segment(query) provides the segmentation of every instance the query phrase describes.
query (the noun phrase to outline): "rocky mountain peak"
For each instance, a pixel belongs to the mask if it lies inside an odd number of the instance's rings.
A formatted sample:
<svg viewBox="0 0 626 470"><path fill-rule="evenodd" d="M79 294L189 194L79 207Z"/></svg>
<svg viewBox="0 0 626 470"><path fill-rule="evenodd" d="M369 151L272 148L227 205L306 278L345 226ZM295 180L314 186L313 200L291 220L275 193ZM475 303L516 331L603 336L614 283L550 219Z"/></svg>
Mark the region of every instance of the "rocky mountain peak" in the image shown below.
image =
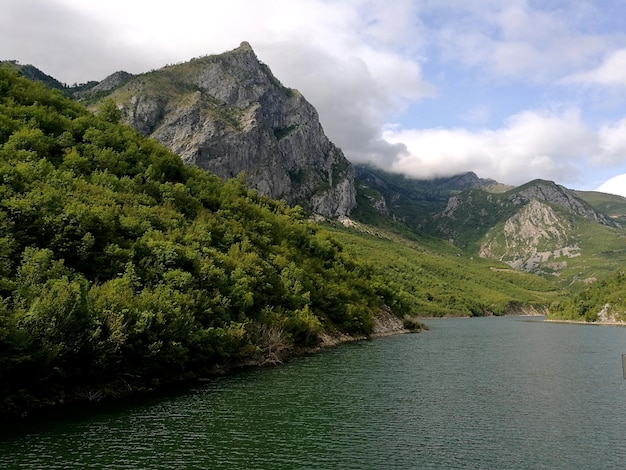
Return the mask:
<svg viewBox="0 0 626 470"><path fill-rule="evenodd" d="M242 41L240 44L239 48L235 50L242 51L246 51L250 52L254 54L254 52L249 42L245 41Z"/></svg>
<svg viewBox="0 0 626 470"><path fill-rule="evenodd" d="M103 80L92 87L87 89L75 92L73 96L76 99L87 99L99 93L104 93L114 89L131 79L133 75L124 71L117 71L107 77Z"/></svg>
<svg viewBox="0 0 626 470"><path fill-rule="evenodd" d="M615 227L616 223L608 217L598 212L589 204L581 199L572 191L551 181L541 180L534 180L520 187L509 195L509 200L515 204L522 205L526 204L534 199L540 200L560 205L574 212L588 220L593 221L608 226Z"/></svg>
<svg viewBox="0 0 626 470"><path fill-rule="evenodd" d="M108 96L116 102L122 111L124 121L144 134L153 137L170 148L186 162L210 171L225 179L245 173L248 183L262 194L285 201L292 205L298 204L311 212L330 217L347 216L356 204L353 168L341 152L325 135L314 107L298 91L284 87L267 66L260 62L249 43L243 41L237 49L221 54L197 58L185 63L167 66L159 70L135 76L113 89Z"/></svg>

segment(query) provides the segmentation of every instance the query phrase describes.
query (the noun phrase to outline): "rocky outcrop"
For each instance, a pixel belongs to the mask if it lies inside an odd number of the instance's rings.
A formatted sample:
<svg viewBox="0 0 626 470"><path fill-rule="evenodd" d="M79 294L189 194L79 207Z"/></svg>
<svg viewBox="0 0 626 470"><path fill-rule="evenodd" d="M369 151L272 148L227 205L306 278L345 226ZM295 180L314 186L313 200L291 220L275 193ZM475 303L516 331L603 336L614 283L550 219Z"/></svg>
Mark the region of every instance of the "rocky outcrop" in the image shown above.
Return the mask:
<svg viewBox="0 0 626 470"><path fill-rule="evenodd" d="M523 186L509 196L509 200L515 204L521 205L526 204L534 199L544 201L562 206L583 217L588 220L599 223L606 226L615 227L616 223L608 217L598 212L589 204L576 196L574 192L552 182L543 180L535 180Z"/></svg>
<svg viewBox="0 0 626 470"><path fill-rule="evenodd" d="M296 90L285 88L257 58L249 44L244 42L235 50L219 55L203 57L133 77L109 95L122 110L123 120L143 134L153 137L170 148L186 162L212 172L224 179L233 178L244 171L249 184L263 194L327 217L347 216L356 204L353 168L341 151L325 135L314 107Z"/></svg>
<svg viewBox="0 0 626 470"><path fill-rule="evenodd" d="M580 249L574 240L570 239L571 230L551 206L534 198L520 210L505 221L502 229L487 234L485 242L480 246L479 256L486 258L494 258L505 262L515 269L542 274L555 274L567 267L567 260L574 257L580 256Z"/></svg>
<svg viewBox="0 0 626 470"><path fill-rule="evenodd" d="M119 71L110 75L103 80L92 87L87 89L75 92L72 96L76 99L84 99L93 97L100 93L106 93L127 82L134 77L133 75L124 71Z"/></svg>

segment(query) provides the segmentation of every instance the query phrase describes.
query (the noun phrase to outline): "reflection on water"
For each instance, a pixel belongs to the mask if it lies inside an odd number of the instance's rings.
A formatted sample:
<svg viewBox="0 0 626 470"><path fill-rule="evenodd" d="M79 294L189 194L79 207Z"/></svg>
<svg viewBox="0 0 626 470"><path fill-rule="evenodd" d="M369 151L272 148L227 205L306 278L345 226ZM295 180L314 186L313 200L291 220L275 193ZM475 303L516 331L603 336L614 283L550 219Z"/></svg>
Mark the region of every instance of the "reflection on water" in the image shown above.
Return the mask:
<svg viewBox="0 0 626 470"><path fill-rule="evenodd" d="M274 368L247 371L216 380L187 392L52 420L3 436L0 442L0 468L290 468L538 468L555 469L624 468L626 457L623 441L626 418L626 382L622 377L621 354L626 352L626 329L549 323L521 318L428 320L429 331L345 345Z"/></svg>

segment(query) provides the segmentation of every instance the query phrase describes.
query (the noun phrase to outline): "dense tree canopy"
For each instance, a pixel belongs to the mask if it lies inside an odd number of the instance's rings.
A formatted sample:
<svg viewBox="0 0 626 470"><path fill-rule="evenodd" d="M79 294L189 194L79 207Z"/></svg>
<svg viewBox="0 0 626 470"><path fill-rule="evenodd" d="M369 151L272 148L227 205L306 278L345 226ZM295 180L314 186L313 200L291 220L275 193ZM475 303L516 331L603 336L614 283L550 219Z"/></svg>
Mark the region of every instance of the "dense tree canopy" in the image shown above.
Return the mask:
<svg viewBox="0 0 626 470"><path fill-rule="evenodd" d="M305 219L302 211L258 195L237 178L224 183L215 176L183 164L179 158L155 142L118 123L120 117L111 103L104 103L98 116L90 113L80 105L9 71L0 70L0 397L3 409L21 409L42 400L58 401L81 392L100 393L103 384L147 384L189 376L235 360L264 357L271 359L281 349L314 343L320 331L336 329L360 335L372 331L372 316L385 302L402 310L402 304L370 271L346 255L340 245L329 234Z"/></svg>
<svg viewBox="0 0 626 470"><path fill-rule="evenodd" d="M601 311L605 320L626 321L626 274L621 271L593 284L585 290L576 294L552 303L550 310L551 316L555 318L592 322L600 320Z"/></svg>

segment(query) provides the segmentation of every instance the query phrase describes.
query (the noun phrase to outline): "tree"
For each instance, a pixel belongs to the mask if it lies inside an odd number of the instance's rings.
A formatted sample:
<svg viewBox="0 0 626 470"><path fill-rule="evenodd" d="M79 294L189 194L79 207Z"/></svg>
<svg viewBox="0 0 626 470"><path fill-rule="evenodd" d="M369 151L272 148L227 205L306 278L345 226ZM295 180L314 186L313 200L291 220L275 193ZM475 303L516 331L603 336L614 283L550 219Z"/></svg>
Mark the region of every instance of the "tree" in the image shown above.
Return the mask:
<svg viewBox="0 0 626 470"><path fill-rule="evenodd" d="M113 124L117 124L121 121L122 115L121 111L113 100L109 98L104 101L100 106L98 110L98 116L104 120L108 122Z"/></svg>

